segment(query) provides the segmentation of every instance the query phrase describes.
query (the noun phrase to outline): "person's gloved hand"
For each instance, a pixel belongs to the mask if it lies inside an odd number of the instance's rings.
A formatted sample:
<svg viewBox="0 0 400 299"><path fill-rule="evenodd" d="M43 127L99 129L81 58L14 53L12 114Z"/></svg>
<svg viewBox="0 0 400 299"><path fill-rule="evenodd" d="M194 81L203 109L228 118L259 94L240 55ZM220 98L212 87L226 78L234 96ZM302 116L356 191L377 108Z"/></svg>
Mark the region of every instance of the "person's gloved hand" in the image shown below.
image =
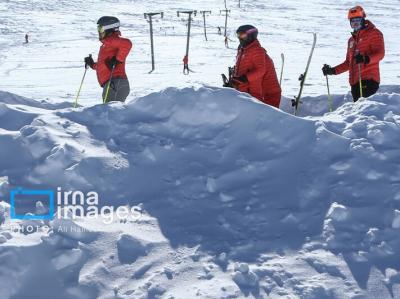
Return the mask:
<svg viewBox="0 0 400 299"><path fill-rule="evenodd" d="M232 79L232 80L241 82L242 83L248 83L248 80L246 75L241 75L243 76L234 76Z"/></svg>
<svg viewBox="0 0 400 299"><path fill-rule="evenodd" d="M368 55L363 55L359 53L355 56L354 57L357 65L358 64L368 64L370 61L370 59Z"/></svg>
<svg viewBox="0 0 400 299"><path fill-rule="evenodd" d="M107 65L109 69L111 69L115 67L116 65L121 63L121 62L117 60L115 56L113 57L106 62Z"/></svg>
<svg viewBox="0 0 400 299"><path fill-rule="evenodd" d="M323 74L324 76L331 75L335 75L336 73L336 72L335 68L333 68L330 66L326 64L325 63L322 69Z"/></svg>
<svg viewBox="0 0 400 299"><path fill-rule="evenodd" d="M85 66L86 67L88 66L92 68L95 63L91 55L89 56L88 56L84 58Z"/></svg>

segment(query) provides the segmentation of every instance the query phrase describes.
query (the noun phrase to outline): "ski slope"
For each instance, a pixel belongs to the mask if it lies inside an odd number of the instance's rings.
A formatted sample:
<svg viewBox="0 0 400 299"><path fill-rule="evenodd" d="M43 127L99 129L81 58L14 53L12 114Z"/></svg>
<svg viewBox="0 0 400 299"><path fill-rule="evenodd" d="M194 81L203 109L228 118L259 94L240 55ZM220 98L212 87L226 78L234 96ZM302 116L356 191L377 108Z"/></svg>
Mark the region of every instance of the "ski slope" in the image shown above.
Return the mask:
<svg viewBox="0 0 400 299"><path fill-rule="evenodd" d="M84 1L13 0L0 2L0 299L39 298L43 299L146 298L299 298L310 299L341 298L400 298L400 150L400 96L397 22L400 12L397 0L378 3L368 0L362 3L370 18L385 35L387 56L381 64L382 86L375 96L352 104L346 75L331 77L334 112L328 113L325 80L320 70L323 63L337 64L343 61L349 32L346 9L355 4L348 1L327 2L314 0L306 4L296 1L241 1L242 8L238 9L235 2L228 1L230 49L225 49L223 37L217 34L217 26L223 26L224 18L219 13L224 1ZM220 88L220 76L235 60L235 28L244 23L255 24L260 30L260 40L280 69L280 53L285 53L286 59L281 110L267 106L231 89ZM77 110L70 108L83 74L82 58L91 52L96 57L99 45L95 22L101 15L115 15L121 18L123 35L130 38L134 45L127 66L132 92L126 103L101 104L101 92L93 72L88 72ZM85 192L96 191L99 196L98 206L108 212L98 218L80 217L74 220L57 217L65 210L58 210L54 220L10 220L10 191L16 187ZM175 16L179 9L213 10L213 14L207 18L209 42L204 41L201 16L195 17L191 43L190 66L195 72L186 77L182 73L182 60L185 48L186 19ZM299 90L297 78L304 69L312 40L312 32L318 32L318 41L298 117L293 116L290 100ZM148 26L142 13L155 10L164 11L165 18L155 23L156 71L151 74ZM23 205L26 213L45 214L48 207L45 201ZM117 208L134 209L133 218L120 219ZM30 44L23 44L26 31L30 34Z"/></svg>
<svg viewBox="0 0 400 299"><path fill-rule="evenodd" d="M318 34L317 46L303 95L320 95L326 93L325 80L321 73L321 68L324 63L335 65L344 61L350 30L347 18L347 9L355 3L347 1L309 1L307 5L298 1L241 1L242 9L237 8L237 1L227 1L227 7L232 11L228 21L229 49L225 49L223 36L217 35L217 26L224 26L225 18L219 13L224 7L224 1L198 0L188 1L96 1L92 0L83 2L74 0L51 2L40 0L0 2L1 23L0 49L6 50L0 52L0 89L36 99L49 99L53 101L74 101L83 73L83 58L90 53L97 57L99 45L96 29L96 20L103 15L117 15L122 23L122 34L132 40L134 47L128 59L127 72L133 89L129 100L172 86L179 87L208 85L221 86L221 74L234 64L237 45L235 31L239 25L250 23L259 28L261 42L273 59L279 74L281 65L281 52L286 55L286 68L284 74L283 92L289 99L297 95L299 87L298 77L304 70L312 41L312 31ZM398 1L387 1L380 3L368 0L362 3L369 17L385 35L387 54L382 64L382 84L398 84L400 68L398 50L400 46L397 36L397 21L400 16ZM203 31L203 21L201 15L195 16L193 24L189 65L196 72L184 77L182 70L186 44L186 17L177 17L176 11L181 9L212 10L212 15L207 18L209 42L205 42ZM149 26L142 13L161 10L166 14L163 20L155 19L155 42L156 72L151 75ZM81 104L90 105L101 102L101 91L97 83L94 72L89 72L81 94ZM346 74L331 78L332 93L345 94L349 89ZM30 34L31 43L23 44L26 31Z"/></svg>

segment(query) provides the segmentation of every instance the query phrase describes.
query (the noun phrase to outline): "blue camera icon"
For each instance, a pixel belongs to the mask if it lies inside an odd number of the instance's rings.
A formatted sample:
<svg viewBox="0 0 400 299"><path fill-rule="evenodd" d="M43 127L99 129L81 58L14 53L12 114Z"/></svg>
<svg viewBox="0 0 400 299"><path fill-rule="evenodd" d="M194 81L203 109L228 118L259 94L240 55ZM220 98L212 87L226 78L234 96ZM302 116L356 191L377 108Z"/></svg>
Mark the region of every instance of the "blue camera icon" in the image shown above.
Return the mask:
<svg viewBox="0 0 400 299"><path fill-rule="evenodd" d="M52 220L54 216L55 207L54 196L54 191L50 190L30 190L19 188L10 191L10 219L29 220ZM22 197L22 200L33 199L38 196L42 197L46 197L49 201L49 210L47 214L41 215L43 214L37 215L33 214L33 215L18 214L16 211L16 200L18 196Z"/></svg>

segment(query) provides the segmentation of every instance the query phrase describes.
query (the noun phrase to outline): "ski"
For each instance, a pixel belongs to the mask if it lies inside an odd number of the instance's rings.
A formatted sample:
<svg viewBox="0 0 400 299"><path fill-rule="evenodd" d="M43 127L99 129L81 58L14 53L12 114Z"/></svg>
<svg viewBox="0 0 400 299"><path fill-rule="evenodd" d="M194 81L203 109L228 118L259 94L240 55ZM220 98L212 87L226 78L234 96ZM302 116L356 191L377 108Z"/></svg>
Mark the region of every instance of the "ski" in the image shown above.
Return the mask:
<svg viewBox="0 0 400 299"><path fill-rule="evenodd" d="M280 86L282 86L283 73L284 69L285 58L284 53L281 53L282 66L281 67L280 81L279 82Z"/></svg>
<svg viewBox="0 0 400 299"><path fill-rule="evenodd" d="M304 73L300 75L299 79L300 83L300 88L298 96L293 99L292 101L292 105L294 108L294 115L297 115L297 113L299 106L304 86L304 85L308 71L312 58L316 44L317 40L317 36L316 33L313 33L313 44L311 50L306 67L305 71Z"/></svg>

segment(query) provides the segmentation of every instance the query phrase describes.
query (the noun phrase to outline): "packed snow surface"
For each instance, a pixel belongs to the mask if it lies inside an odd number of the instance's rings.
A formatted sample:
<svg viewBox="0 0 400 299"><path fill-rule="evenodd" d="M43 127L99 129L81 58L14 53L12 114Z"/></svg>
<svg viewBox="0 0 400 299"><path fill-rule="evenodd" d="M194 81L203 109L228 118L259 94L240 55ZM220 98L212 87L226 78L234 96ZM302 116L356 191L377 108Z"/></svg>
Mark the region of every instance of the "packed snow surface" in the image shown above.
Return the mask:
<svg viewBox="0 0 400 299"><path fill-rule="evenodd" d="M1 196L4 200L0 205L0 298L241 298L247 296L262 298L398 298L400 294L400 230L400 103L399 86L385 86L379 94L355 104L346 102L347 96L335 96L336 112L300 118L260 103L234 90L209 87L177 89L171 88L128 102L74 109L65 107L66 103L56 104L42 103L6 93L0 95ZM98 191L100 206L136 207L136 218L121 221L116 218L98 219L9 220L8 190L21 186L25 188ZM311 114L311 106L304 102L302 113ZM323 106L327 98L309 98ZM43 205L37 203L32 211L44 210Z"/></svg>
<svg viewBox="0 0 400 299"><path fill-rule="evenodd" d="M382 85L377 95L354 104L349 93L348 74L329 77L334 111L329 114L325 79L320 72L323 63L334 65L343 62L350 31L346 10L357 3L345 1L242 1L240 10L237 1L227 1L229 47L225 48L223 35L218 35L218 27L224 27L224 1L205 0L181 1L96 0L78 1L9 0L0 2L0 299L175 298L291 298L314 299L337 298L400 298L400 72L398 28L400 9L398 1L362 1L368 17L385 35L386 55L380 66ZM281 110L269 107L233 90L221 88L221 74L234 64L237 44L234 30L245 23L259 27L259 39L273 60L279 77L282 64L281 53L285 53ZM101 91L92 70L86 74L77 110L71 107L83 75L83 58L91 53L96 60L99 44L95 21L104 14L120 17L122 34L133 41L133 49L127 60L127 71L132 90L126 104L101 105ZM97 217L70 218L72 212L64 207L57 209L53 220L11 220L10 191L23 189L82 193L91 204L93 192L99 195L94 205L104 213ZM181 73L186 44L186 16L177 17L177 10L212 10L207 19L207 43L204 38L202 15L194 16L188 64L195 72L186 77ZM298 116L294 117L290 101L299 91L298 77L304 71L314 32L319 36L307 79ZM164 11L164 19L154 18L156 71L151 74L149 26L142 13ZM31 201L18 208L26 215L45 215L50 209L47 200ZM28 32L30 43L23 43Z"/></svg>

